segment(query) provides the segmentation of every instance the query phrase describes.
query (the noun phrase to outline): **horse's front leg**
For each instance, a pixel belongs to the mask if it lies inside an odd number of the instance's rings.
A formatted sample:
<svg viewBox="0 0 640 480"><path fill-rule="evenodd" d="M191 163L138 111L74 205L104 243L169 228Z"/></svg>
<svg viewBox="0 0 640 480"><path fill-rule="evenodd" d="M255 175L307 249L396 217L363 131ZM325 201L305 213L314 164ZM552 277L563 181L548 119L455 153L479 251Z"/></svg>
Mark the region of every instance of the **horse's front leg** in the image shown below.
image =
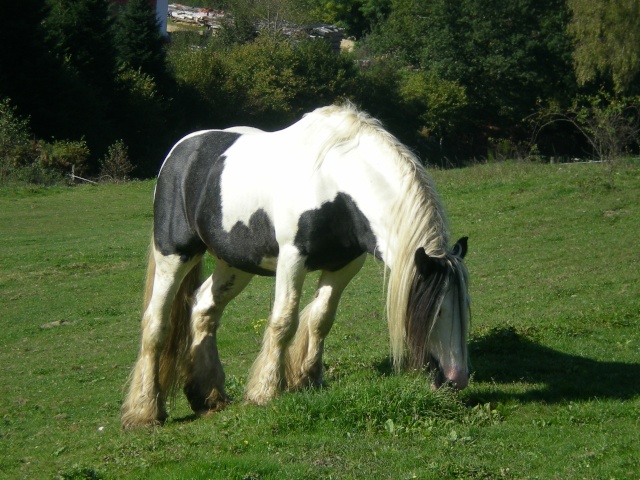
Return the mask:
<svg viewBox="0 0 640 480"><path fill-rule="evenodd" d="M295 336L287 352L286 365L287 387L293 389L312 385L316 386L322 383L323 366L322 361L324 345L324 340L332 327L342 293L351 280L359 272L367 256L363 254L338 271L323 271L319 279L318 286L314 299L301 313L299 325Z"/></svg>
<svg viewBox="0 0 640 480"><path fill-rule="evenodd" d="M280 249L277 267L275 298L273 308L263 340L261 351L253 365L250 374L246 392L247 401L260 405L268 403L284 386L284 358L286 349L295 333L298 322L298 314L300 295L305 275L304 260L295 246L285 246Z"/></svg>

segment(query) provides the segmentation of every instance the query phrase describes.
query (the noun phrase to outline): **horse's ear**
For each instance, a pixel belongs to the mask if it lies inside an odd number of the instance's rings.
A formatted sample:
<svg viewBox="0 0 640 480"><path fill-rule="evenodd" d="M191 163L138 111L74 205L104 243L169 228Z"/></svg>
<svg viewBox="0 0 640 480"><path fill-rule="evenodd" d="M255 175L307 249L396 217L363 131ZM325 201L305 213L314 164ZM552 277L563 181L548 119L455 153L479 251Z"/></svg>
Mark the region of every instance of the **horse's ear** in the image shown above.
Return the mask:
<svg viewBox="0 0 640 480"><path fill-rule="evenodd" d="M468 247L468 236L467 238L466 236L459 239L454 246L452 250L452 254L459 257L463 259L466 255Z"/></svg>
<svg viewBox="0 0 640 480"><path fill-rule="evenodd" d="M444 268L445 264L444 259L436 257L430 256L426 253L424 247L419 247L415 253L415 261L416 267L418 272L424 275L427 275L437 269Z"/></svg>
<svg viewBox="0 0 640 480"><path fill-rule="evenodd" d="M424 247L419 247L415 253L415 262L418 273L425 273L428 269L429 257L426 253Z"/></svg>

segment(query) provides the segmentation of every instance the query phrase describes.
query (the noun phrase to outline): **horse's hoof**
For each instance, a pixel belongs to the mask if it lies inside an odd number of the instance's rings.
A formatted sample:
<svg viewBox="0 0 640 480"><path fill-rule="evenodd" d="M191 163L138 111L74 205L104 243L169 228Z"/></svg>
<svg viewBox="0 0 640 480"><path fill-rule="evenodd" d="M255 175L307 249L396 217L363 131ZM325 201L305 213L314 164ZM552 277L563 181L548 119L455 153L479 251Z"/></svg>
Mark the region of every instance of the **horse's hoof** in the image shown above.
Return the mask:
<svg viewBox="0 0 640 480"><path fill-rule="evenodd" d="M203 393L201 388L196 385L189 385L189 384L184 387L184 392L187 397L191 408L194 413L199 416L205 416L211 413L224 409L230 400L224 391L215 388L207 394Z"/></svg>
<svg viewBox="0 0 640 480"><path fill-rule="evenodd" d="M270 395L268 394L253 394L247 393L245 397L245 402L251 404L258 406L266 406L275 396L275 394Z"/></svg>
<svg viewBox="0 0 640 480"><path fill-rule="evenodd" d="M143 428L149 428L163 426L165 422L166 417L161 419L133 419L133 418L121 420L122 430L131 430Z"/></svg>

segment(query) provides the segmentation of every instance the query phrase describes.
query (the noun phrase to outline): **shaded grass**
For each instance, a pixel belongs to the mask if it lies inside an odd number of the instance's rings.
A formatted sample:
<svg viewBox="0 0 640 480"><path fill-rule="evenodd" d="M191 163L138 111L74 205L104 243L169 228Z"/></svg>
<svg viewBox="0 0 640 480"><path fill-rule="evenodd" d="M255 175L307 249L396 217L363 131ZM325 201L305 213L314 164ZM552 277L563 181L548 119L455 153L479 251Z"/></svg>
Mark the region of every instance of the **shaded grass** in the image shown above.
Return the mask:
<svg viewBox="0 0 640 480"><path fill-rule="evenodd" d="M241 403L247 371L258 351L262 329L272 301L272 280L258 278L228 309L218 337L229 390L237 401L216 415L196 420L181 395L169 404L170 418L164 428L123 433L118 425L122 388L138 350L140 301L151 218L152 182L96 187L0 190L0 477L17 478L439 478L635 478L640 470L640 339L638 286L640 282L638 242L640 170L634 163L620 165L613 173L599 165L548 166L512 163L432 172L453 224L453 236L470 235L468 264L472 279L473 321L470 345L474 372L471 386L460 395L446 390L432 393L426 380L412 374L393 375L388 367L388 341L383 314L383 266L370 259L347 290L326 347L326 388L285 394L264 409ZM305 299L312 295L316 275L305 283Z"/></svg>

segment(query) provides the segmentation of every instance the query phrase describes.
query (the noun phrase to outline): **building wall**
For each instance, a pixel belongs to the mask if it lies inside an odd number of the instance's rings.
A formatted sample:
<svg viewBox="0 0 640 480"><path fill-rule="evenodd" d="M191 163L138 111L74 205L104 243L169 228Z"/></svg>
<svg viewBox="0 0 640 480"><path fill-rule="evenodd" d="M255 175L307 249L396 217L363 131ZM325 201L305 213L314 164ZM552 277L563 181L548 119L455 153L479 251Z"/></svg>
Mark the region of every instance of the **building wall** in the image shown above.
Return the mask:
<svg viewBox="0 0 640 480"><path fill-rule="evenodd" d="M167 36L167 27L168 5L168 0L155 0L156 6L156 13L158 20L160 24L160 28L163 35Z"/></svg>

